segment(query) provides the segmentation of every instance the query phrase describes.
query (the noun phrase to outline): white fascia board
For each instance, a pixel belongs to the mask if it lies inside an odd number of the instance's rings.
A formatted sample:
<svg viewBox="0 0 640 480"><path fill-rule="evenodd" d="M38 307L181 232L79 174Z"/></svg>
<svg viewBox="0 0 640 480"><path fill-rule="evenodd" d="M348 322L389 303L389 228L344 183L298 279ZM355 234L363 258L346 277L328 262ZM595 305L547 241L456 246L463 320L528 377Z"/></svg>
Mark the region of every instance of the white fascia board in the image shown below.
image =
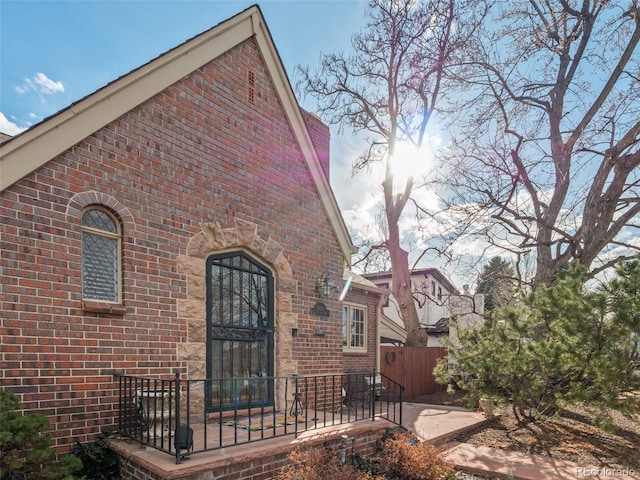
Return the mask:
<svg viewBox="0 0 640 480"><path fill-rule="evenodd" d="M253 16L259 15L258 9L254 7L181 45L106 86L6 143L0 146L0 192L6 188L119 117L253 35Z"/></svg>
<svg viewBox="0 0 640 480"><path fill-rule="evenodd" d="M309 168L326 213L335 231L347 265L351 266L351 255L356 252L329 183L322 169L286 74L259 9L254 6L122 77L8 142L0 146L0 192L93 133L163 90L247 39L255 35L282 104Z"/></svg>
<svg viewBox="0 0 640 480"><path fill-rule="evenodd" d="M407 333L405 329L389 318L382 314L381 313L379 324L379 336L392 339L397 341L406 342L407 337Z"/></svg>
<svg viewBox="0 0 640 480"><path fill-rule="evenodd" d="M301 149L321 198L324 209L334 229L343 252L347 268L351 268L351 257L358 249L353 245L345 223L330 186L329 181L323 171L307 129L298 104L283 66L279 59L279 55L262 19L258 17L253 17L256 22L254 26L257 41L262 51L274 84L294 134L298 140Z"/></svg>

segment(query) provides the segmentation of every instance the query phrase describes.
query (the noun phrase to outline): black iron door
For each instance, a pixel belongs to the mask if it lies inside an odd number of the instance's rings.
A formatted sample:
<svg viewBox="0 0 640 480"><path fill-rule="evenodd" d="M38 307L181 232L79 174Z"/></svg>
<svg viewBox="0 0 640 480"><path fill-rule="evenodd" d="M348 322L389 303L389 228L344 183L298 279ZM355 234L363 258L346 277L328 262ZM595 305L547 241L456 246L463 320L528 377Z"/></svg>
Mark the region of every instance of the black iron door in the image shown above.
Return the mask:
<svg viewBox="0 0 640 480"><path fill-rule="evenodd" d="M273 382L269 377L273 377L273 360L274 290L272 273L264 266L242 251L210 256L207 262L207 378L211 379L208 388L208 412L240 408L268 406L274 404Z"/></svg>

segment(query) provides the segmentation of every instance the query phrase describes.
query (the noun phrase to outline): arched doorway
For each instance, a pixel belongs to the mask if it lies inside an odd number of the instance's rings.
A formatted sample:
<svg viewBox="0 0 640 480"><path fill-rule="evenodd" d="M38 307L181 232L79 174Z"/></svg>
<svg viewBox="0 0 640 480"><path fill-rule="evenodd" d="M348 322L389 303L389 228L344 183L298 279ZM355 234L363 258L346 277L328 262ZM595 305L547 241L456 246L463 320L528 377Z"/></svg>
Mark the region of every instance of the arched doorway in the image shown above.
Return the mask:
<svg viewBox="0 0 640 480"><path fill-rule="evenodd" d="M274 375L274 278L269 269L243 251L235 251L208 256L206 264L206 326L207 330L206 351L206 361L207 377L211 382L207 397L207 411L217 411L241 408L270 406L274 404L274 393L273 382L267 379Z"/></svg>

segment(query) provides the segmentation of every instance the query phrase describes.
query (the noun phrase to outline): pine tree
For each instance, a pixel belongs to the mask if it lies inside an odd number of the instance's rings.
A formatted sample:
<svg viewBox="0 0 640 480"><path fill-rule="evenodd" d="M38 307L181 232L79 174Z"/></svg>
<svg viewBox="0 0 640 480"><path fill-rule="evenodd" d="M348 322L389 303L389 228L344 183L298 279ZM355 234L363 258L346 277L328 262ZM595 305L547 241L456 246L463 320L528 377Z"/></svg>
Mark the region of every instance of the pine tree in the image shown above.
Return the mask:
<svg viewBox="0 0 640 480"><path fill-rule="evenodd" d="M0 480L68 480L73 479L72 473L78 471L83 467L81 461L73 455L66 455L56 459L57 451L53 448L51 436L45 432L49 425L49 421L45 416L38 414L23 415L19 413L20 404L17 398L3 388L0 392Z"/></svg>
<svg viewBox="0 0 640 480"><path fill-rule="evenodd" d="M485 295L485 311L490 312L497 308L509 305L512 301L514 297L514 290L516 286L514 269L510 263L499 256L492 258L483 268L483 272L479 275L476 293Z"/></svg>
<svg viewBox="0 0 640 480"><path fill-rule="evenodd" d="M640 411L640 399L633 395L621 402L626 393L640 391L640 259L618 265L616 278L603 289L595 290L586 286L586 269L575 261L561 273L551 287L540 286L519 305L499 309L478 328L459 328L454 321L452 325L458 333L459 343L448 345L449 353L458 363L460 375L457 379L472 399L487 397L510 404L517 418L523 421L532 421L546 418L558 412L566 405L581 403L636 413ZM444 361L437 366L437 377L441 383L454 381Z"/></svg>

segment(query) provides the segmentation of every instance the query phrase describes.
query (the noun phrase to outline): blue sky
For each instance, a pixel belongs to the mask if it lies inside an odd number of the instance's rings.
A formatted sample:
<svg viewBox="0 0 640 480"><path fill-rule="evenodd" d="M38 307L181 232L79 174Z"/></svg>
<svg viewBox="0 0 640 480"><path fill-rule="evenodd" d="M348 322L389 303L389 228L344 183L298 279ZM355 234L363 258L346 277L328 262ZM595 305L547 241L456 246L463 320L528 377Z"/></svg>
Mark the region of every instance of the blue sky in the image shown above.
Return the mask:
<svg viewBox="0 0 640 480"><path fill-rule="evenodd" d="M0 0L0 132L14 135L178 45L258 2L291 82L295 83L295 66L300 65L317 66L322 53L349 52L352 36L366 24L367 0L263 0L259 2L240 0L97 0ZM363 173L352 179L350 166L367 145L351 134L339 135L337 127L332 127L331 160L331 185L348 227L357 236L365 238L380 235L375 217L381 205L381 171ZM301 106L310 111L315 111L314 98L299 98ZM406 229L413 230L414 224L407 224Z"/></svg>
<svg viewBox="0 0 640 480"><path fill-rule="evenodd" d="M258 2L254 1L193 0L134 0L60 1L0 0L0 113L0 131L11 135L34 124L179 44ZM299 64L314 66L321 54L349 48L351 35L364 24L365 0L264 0L259 3L289 76L293 77L295 66ZM306 109L311 99L301 99L302 104Z"/></svg>
<svg viewBox="0 0 640 480"><path fill-rule="evenodd" d="M254 4L259 4L290 79L295 82L294 74L296 65L317 66L322 53L350 51L351 37L365 25L367 0L37 0L0 0L0 132L14 135L187 40L205 31ZM336 128L332 126L332 143L331 184L346 223L352 233L363 238L379 237L375 216L379 212L381 175L367 172L351 178L351 165L365 147L364 143L348 134L340 137ZM431 188L413 194L420 205L435 205L438 200ZM302 106L311 112L316 109L312 98L298 98ZM400 227L407 233L417 228L410 217ZM415 160L407 155L407 169L414 173ZM481 247L471 244L469 251L481 251Z"/></svg>
<svg viewBox="0 0 640 480"><path fill-rule="evenodd" d="M349 50L352 36L365 24L367 2L363 0L264 0L260 1L228 0L44 0L0 0L0 132L14 135L60 110L163 53L255 4L259 4L292 84L296 65L318 65L322 53ZM363 199L360 193L369 187L364 183L354 189L350 173L353 160L364 147L348 135L339 138L336 127L332 131L332 184L341 208L345 211ZM314 98L298 98L302 106L311 112L315 109ZM362 175L359 180L366 183L371 180Z"/></svg>

